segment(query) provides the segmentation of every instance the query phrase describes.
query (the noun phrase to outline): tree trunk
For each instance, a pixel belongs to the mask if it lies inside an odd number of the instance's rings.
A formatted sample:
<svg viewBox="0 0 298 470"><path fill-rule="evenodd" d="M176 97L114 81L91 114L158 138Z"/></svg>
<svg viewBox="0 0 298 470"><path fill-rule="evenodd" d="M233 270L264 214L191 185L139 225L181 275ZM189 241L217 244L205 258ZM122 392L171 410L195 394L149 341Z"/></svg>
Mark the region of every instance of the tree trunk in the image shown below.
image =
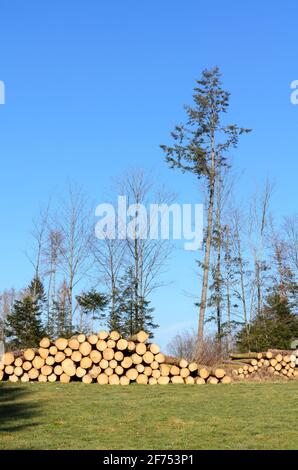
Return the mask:
<svg viewBox="0 0 298 470"><path fill-rule="evenodd" d="M202 350L204 337L204 325L206 308L208 285L209 270L210 264L210 259L212 236L213 217L214 197L215 175L215 158L214 135L214 131L212 135L211 165L209 189L209 204L208 211L207 234L205 252L203 271L203 280L200 305L197 347L198 354L200 354Z"/></svg>

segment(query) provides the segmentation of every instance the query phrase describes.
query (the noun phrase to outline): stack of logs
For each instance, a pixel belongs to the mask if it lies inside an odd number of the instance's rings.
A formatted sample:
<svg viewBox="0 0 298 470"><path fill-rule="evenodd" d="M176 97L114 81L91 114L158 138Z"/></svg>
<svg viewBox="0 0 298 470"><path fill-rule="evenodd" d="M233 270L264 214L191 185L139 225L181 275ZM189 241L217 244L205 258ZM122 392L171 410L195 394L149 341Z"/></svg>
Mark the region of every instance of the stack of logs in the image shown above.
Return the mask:
<svg viewBox="0 0 298 470"><path fill-rule="evenodd" d="M264 371L275 376L282 376L288 379L298 378L298 351L291 351L269 350L267 352L253 353L234 353L230 355L235 366L239 366L232 371L233 375L240 379L243 379L255 376Z"/></svg>
<svg viewBox="0 0 298 470"><path fill-rule="evenodd" d="M76 380L88 384L95 382L100 384L127 385L133 382L140 384L204 384L231 383L231 378L223 368L211 369L183 359L179 360L162 354L158 345L153 343L147 343L148 334L142 331L128 339L124 339L116 330L109 333L104 331L86 337L83 333L69 339L60 338L53 342L48 338L43 338L40 342L39 348L5 353L0 364L0 380L8 380L12 382L27 382L31 381L48 382L54 382L58 381L65 383Z"/></svg>

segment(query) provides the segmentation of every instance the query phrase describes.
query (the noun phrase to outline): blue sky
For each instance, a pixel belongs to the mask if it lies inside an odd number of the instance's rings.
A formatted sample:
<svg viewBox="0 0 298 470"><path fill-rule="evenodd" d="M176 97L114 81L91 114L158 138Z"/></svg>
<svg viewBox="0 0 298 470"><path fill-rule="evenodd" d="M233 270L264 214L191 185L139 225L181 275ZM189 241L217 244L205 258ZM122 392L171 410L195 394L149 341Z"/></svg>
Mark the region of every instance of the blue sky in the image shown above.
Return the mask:
<svg viewBox="0 0 298 470"><path fill-rule="evenodd" d="M195 79L199 77L203 68L219 65L222 71L225 88L232 92L229 120L254 129L253 133L243 138L238 149L232 153L236 169L244 174L236 194L244 200L256 185L269 176L276 184L273 200L273 211L277 218L296 211L297 178L298 108L290 103L290 83L298 78L297 59L297 21L298 5L296 0L236 2L232 0L207 2L200 1L156 0L141 2L136 0L100 2L96 0L85 2L70 0L48 2L16 0L2 0L0 10L0 79L6 84L6 104L0 107L0 156L1 162L0 185L1 236L0 253L0 289L12 286L19 288L27 284L32 273L23 252L28 242L32 219L51 194L62 191L68 177L80 182L92 199L99 203L108 187L110 177L132 167L142 167L154 172L158 178L176 191L183 202L200 202L195 184L190 177L168 169L158 144L169 142L169 131L184 118L183 104L190 103ZM164 345L180 326L196 325L197 313L191 297L184 292L197 294L198 282L195 274L194 255L179 250L170 264L166 277L172 283L154 295L157 319L161 326L157 339Z"/></svg>

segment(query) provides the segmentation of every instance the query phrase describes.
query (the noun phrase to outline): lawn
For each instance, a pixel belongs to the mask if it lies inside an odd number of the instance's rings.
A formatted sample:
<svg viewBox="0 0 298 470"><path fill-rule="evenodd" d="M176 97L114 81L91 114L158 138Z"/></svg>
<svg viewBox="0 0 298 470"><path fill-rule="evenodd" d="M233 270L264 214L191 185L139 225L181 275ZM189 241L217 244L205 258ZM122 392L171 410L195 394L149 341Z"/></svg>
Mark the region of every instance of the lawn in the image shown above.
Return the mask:
<svg viewBox="0 0 298 470"><path fill-rule="evenodd" d="M159 386L147 386L135 385L126 387L114 386L85 385L80 383L62 384L41 384L37 383L21 384L0 383L0 449L201 449L298 449L298 381L287 383L240 383L229 385L183 386L179 385Z"/></svg>

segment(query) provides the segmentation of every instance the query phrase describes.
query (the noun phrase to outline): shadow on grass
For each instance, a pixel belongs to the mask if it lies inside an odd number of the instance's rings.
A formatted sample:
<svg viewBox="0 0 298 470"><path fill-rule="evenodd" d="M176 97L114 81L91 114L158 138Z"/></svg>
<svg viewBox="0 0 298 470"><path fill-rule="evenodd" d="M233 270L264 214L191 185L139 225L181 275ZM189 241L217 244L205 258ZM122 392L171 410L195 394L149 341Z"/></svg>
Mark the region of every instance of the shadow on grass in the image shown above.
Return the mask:
<svg viewBox="0 0 298 470"><path fill-rule="evenodd" d="M0 386L0 433L5 432L11 433L19 431L23 429L38 424L34 418L38 415L38 406L31 401L28 401L28 394L30 397L33 392L21 386L12 386L9 384L2 383Z"/></svg>

